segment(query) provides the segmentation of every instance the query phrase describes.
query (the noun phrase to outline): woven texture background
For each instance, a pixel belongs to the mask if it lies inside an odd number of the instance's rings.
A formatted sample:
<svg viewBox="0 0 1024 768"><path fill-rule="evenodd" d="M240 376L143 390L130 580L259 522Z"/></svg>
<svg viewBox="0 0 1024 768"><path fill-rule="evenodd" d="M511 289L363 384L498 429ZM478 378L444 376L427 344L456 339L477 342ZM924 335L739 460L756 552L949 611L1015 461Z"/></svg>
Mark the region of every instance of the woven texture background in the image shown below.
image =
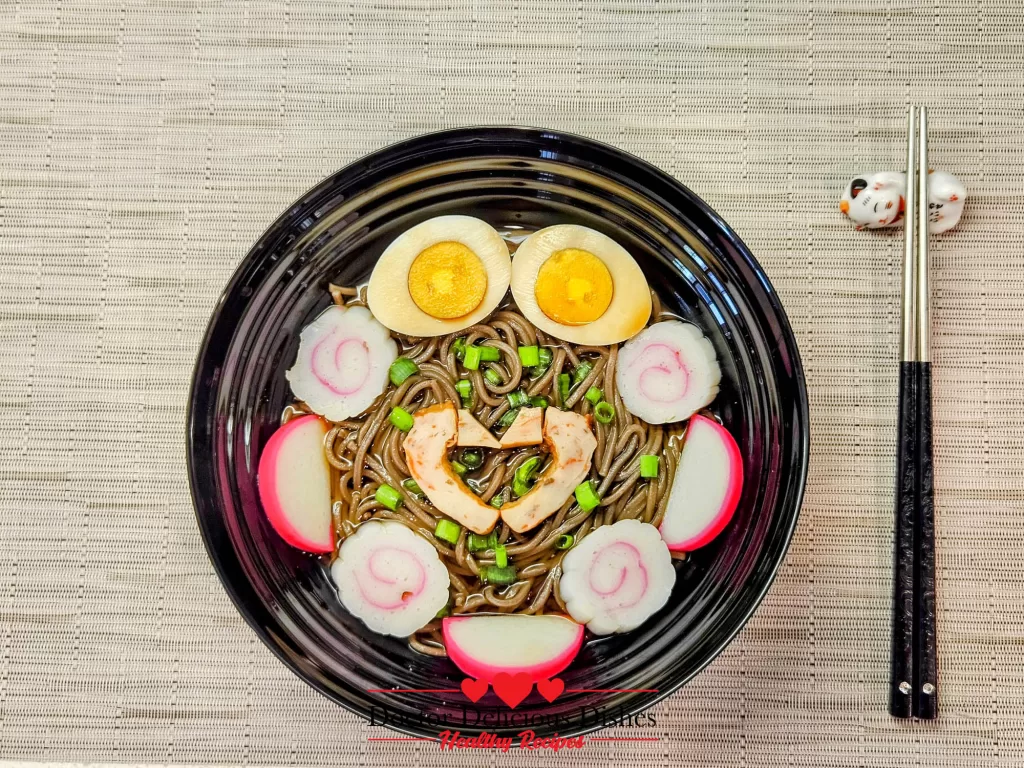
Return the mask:
<svg viewBox="0 0 1024 768"><path fill-rule="evenodd" d="M485 1L109 2L0 0L0 758L12 760L357 765L767 766L1024 765L1024 486L1024 310L1024 196L1024 45L1018 2L1004 0L751 0ZM785 302L804 355L811 400L812 458L806 502L793 547L769 596L743 633L711 667L656 709L658 743L593 745L572 756L442 754L432 745L368 744L369 727L312 692L271 656L238 617L212 572L194 522L184 470L184 425L188 379L201 334L219 292L248 247L281 210L320 178L370 150L423 131L480 123L515 123L571 130L623 147L671 172L708 200L753 248ZM886 715L900 235L855 233L836 210L840 188L855 172L900 166L907 103L912 98L932 105L932 164L958 173L970 189L966 219L934 245L935 440L944 715L937 725L898 724Z"/></svg>

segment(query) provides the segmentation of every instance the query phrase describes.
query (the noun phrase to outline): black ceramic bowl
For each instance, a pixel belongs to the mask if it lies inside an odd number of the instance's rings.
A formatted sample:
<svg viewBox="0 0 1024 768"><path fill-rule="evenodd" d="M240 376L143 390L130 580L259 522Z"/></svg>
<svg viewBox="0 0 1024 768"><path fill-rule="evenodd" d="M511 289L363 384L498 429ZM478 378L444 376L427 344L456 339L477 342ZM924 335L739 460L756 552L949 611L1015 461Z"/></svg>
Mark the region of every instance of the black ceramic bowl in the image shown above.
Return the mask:
<svg viewBox="0 0 1024 768"><path fill-rule="evenodd" d="M319 184L288 209L259 240L239 266L217 306L200 351L191 391L188 458L192 493L200 527L215 568L237 608L271 650L314 688L352 711L410 734L435 737L450 722L464 734L486 731L513 734L530 725L538 733L583 733L650 706L687 682L720 653L745 623L770 585L791 540L804 488L808 451L806 392L794 336L767 276L738 237L698 196L647 163L609 146L557 132L514 128L477 128L432 134L394 145L358 161ZM329 303L327 282L352 285L366 280L379 254L396 235L428 217L456 213L481 217L503 232L528 231L556 223L579 223L607 233L632 253L668 306L704 329L717 349L723 373L721 391L713 406L739 443L745 462L745 486L735 519L713 544L694 553L680 570L668 606L633 632L589 641L561 677L568 691L550 704L535 692L512 711L490 693L474 707L461 692L404 692L410 689L457 689L463 676L449 661L415 654L403 640L374 634L342 608L322 563L283 544L266 520L257 497L256 474L259 454L291 396L283 373L295 357L300 329Z"/></svg>

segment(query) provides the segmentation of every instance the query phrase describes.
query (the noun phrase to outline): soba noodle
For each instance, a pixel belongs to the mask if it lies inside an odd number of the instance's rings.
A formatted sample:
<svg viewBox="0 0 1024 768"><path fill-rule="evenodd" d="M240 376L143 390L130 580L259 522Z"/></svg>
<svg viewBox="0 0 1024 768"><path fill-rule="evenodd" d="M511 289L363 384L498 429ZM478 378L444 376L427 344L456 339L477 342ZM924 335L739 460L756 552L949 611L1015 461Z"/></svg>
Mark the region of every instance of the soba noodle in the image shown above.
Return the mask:
<svg viewBox="0 0 1024 768"><path fill-rule="evenodd" d="M415 361L420 370L398 386L390 385L361 417L333 423L325 439L326 456L333 469L333 519L336 541L341 542L361 523L373 518L400 521L432 544L450 573L452 613L492 612L537 614L566 611L557 588L565 550L556 547L563 534L580 540L596 527L632 518L658 526L664 514L680 448L681 426L670 430L630 416L616 390L615 375L618 347L577 346L552 338L531 324L509 299L486 321L449 336L425 339L396 336L402 355ZM468 372L473 385L472 413L484 426L493 427L510 408L506 394L520 388L530 396L545 395L552 407L563 406L587 415L595 408L583 395L592 386L599 386L616 413L608 425L594 421L597 443L589 476L602 501L591 512L580 509L571 496L556 513L532 531L519 535L499 521L498 540L505 543L509 564L516 567L517 581L506 587L482 586L478 578L481 567L495 564L493 549L470 553L465 528L452 546L433 535L441 515L424 497L417 498L401 485L409 476L402 449L403 433L389 422L388 413L397 405L414 415L420 409L444 401L461 402L455 383L462 375L452 344L460 336L470 345L484 340L501 351L501 360L489 364L502 380L494 385L479 369ZM463 479L486 503L510 484L517 468L530 457L546 455L542 445L491 451L478 469L468 471ZM517 347L539 345L552 349L552 362L542 376L532 379L519 360ZM421 653L445 656L439 620L434 620L409 638L410 646ZM557 383L560 372L572 373L584 359L594 367L574 386L564 404L560 402ZM340 305L365 306L365 289L330 286L333 299ZM374 499L377 488L385 483L401 491L403 502L394 512ZM653 480L640 478L639 456L659 455L662 471ZM673 318L654 294L654 310L650 322ZM285 410L284 421L307 412L298 402Z"/></svg>

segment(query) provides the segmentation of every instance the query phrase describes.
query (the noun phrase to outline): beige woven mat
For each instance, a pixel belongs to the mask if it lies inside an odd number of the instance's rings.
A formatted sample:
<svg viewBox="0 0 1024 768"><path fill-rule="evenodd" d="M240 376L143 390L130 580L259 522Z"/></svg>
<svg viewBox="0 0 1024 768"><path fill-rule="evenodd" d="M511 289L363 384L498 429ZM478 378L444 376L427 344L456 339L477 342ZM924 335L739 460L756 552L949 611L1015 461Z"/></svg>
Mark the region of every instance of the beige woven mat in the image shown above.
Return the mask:
<svg viewBox="0 0 1024 768"><path fill-rule="evenodd" d="M482 0L89 3L78 0L0 0L0 757L9 760L364 765L1024 766L1024 488L1023 200L1024 76L1020 9L1011 0L729 0L581 2ZM679 177L710 202L751 245L781 293L801 344L810 388L813 443L807 498L794 545L768 598L739 638L707 671L656 709L658 743L597 743L574 755L441 754L433 745L371 745L368 727L308 689L270 655L237 616L211 570L193 520L184 470L184 402L194 353L217 295L252 241L292 199L329 172L384 144L425 131L476 123L517 123L571 130L627 148ZM971 190L965 221L935 245L936 461L944 712L938 725L906 725L886 715L899 237L855 233L836 211L840 187L854 172L898 166L909 97L931 104L933 165L958 172Z"/></svg>

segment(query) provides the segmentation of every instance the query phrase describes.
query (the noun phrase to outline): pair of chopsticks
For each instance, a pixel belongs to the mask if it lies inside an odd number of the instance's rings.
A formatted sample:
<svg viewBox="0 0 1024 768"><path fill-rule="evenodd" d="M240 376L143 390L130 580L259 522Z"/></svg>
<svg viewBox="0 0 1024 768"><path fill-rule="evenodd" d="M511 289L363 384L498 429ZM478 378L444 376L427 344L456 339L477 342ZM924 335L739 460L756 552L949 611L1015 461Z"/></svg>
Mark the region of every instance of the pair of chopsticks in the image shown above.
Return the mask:
<svg viewBox="0 0 1024 768"><path fill-rule="evenodd" d="M935 562L932 443L931 370L929 351L928 178L927 109L912 106L909 113L908 132L902 318L902 360L900 367L898 426L898 454L894 554L893 628L891 666L890 712L894 717L932 719L938 715L938 695L936 639Z"/></svg>

